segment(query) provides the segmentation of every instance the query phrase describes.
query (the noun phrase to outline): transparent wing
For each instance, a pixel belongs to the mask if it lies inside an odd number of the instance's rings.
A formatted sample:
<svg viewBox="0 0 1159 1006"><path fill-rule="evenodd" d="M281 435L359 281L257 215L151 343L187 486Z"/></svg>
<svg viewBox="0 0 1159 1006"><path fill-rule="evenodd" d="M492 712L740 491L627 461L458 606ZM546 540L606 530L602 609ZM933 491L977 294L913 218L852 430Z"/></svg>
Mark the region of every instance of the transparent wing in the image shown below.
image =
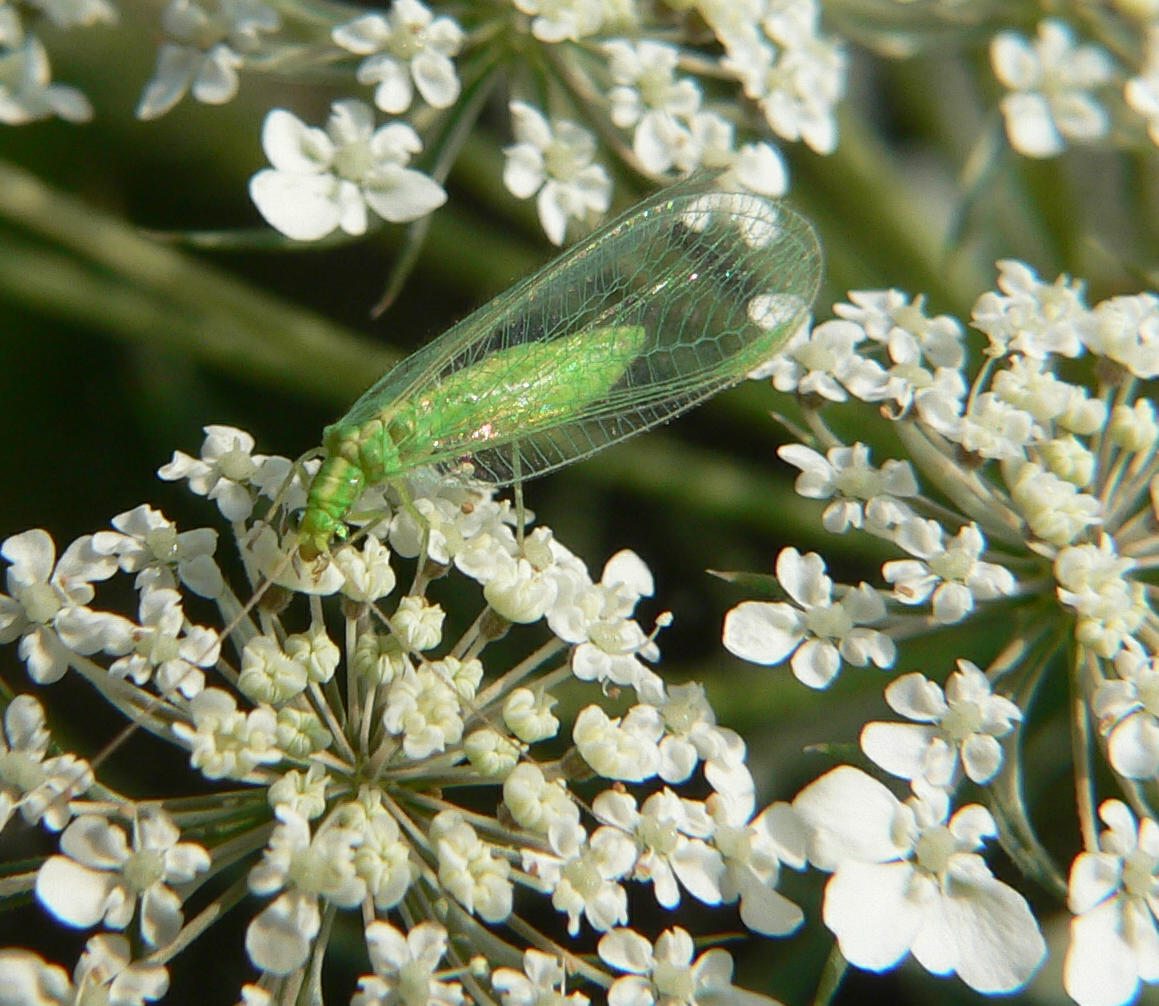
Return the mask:
<svg viewBox="0 0 1159 1006"><path fill-rule="evenodd" d="M757 195L715 191L709 183L692 181L653 196L467 318L393 369L358 400L341 423L360 424L445 388L484 384L505 389L498 402L525 401L519 390L529 387L575 404L565 409L497 409L496 423L489 423L487 387L477 387L482 415L470 409L451 409L434 442L407 451L410 462L472 472L476 479L500 485L542 474L666 421L735 383L773 355L805 319L821 282L822 254L811 224L783 204ZM590 365L585 334L613 326L639 327L643 338L616 380L593 391L585 379Z"/></svg>

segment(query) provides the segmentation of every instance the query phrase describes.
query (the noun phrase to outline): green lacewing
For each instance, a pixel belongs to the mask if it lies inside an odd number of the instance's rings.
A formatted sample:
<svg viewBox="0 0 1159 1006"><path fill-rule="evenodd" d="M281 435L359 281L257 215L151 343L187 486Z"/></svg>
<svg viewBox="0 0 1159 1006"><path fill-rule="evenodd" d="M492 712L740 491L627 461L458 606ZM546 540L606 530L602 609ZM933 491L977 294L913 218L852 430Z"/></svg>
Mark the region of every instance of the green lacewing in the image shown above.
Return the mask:
<svg viewBox="0 0 1159 1006"><path fill-rule="evenodd" d="M299 531L299 555L311 561L347 534L344 522L364 488L392 480L419 466L431 466L447 475L499 487L544 474L672 418L744 378L773 355L805 320L819 287L823 256L812 224L780 202L750 193L724 192L701 180L664 190L647 199L459 323L395 367L368 390L343 418L324 429L323 462L311 483Z"/></svg>

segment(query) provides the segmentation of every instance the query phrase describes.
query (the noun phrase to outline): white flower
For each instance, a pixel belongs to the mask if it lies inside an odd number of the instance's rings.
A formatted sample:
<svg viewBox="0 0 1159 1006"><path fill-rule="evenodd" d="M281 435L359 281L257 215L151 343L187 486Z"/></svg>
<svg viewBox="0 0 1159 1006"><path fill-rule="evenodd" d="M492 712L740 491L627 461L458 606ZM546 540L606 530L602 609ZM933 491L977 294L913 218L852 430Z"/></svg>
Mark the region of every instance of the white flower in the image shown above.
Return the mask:
<svg viewBox="0 0 1159 1006"><path fill-rule="evenodd" d="M557 43L567 40L574 42L598 32L604 23L604 0L513 0L514 6L525 14L534 16L531 24L532 34L537 40L547 43Z"/></svg>
<svg viewBox="0 0 1159 1006"><path fill-rule="evenodd" d="M790 805L780 802L772 804L754 816L755 794L751 792L742 795L717 793L707 799L707 807L715 823L713 843L724 859L725 871L722 881L723 902L729 904L738 901L741 921L752 931L770 936L784 936L796 930L805 919L800 907L776 890L782 862L797 870L806 865L805 849L806 835L803 825Z"/></svg>
<svg viewBox="0 0 1159 1006"><path fill-rule="evenodd" d="M1119 555L1113 536L1102 534L1097 544L1086 543L1061 549L1055 559L1054 572L1058 584L1057 593L1059 600L1077 614L1075 638L1105 659L1113 658L1148 618L1150 612L1145 585L1126 576L1137 564L1135 559Z"/></svg>
<svg viewBox="0 0 1159 1006"><path fill-rule="evenodd" d="M834 600L834 585L825 572L824 560L814 552L803 556L794 548L785 548L778 556L776 567L777 580L797 605L781 602L743 602L726 615L723 636L724 647L740 658L764 665L775 665L790 656L794 676L812 688L826 688L839 672L843 660L859 667L871 662L882 669L893 664L897 648L887 635L865 627L885 618L885 603L870 585L863 583L856 587L840 587Z"/></svg>
<svg viewBox="0 0 1159 1006"><path fill-rule="evenodd" d="M980 561L987 543L975 524L965 525L948 543L944 540L945 532L937 521L914 517L903 522L897 529L894 541L917 559L889 561L882 566L883 578L894 586L894 596L905 605L916 605L931 601L933 618L941 624L951 624L961 620L974 610L975 602L1012 594L1017 586L1014 576L1004 566Z"/></svg>
<svg viewBox="0 0 1159 1006"><path fill-rule="evenodd" d="M1152 293L1116 296L1101 302L1093 310L1093 326L1085 335L1085 341L1091 350L1120 364L1136 377L1149 380L1159 375L1159 297Z"/></svg>
<svg viewBox="0 0 1159 1006"><path fill-rule="evenodd" d="M358 990L351 1000L351 1006L400 1006L406 1004L429 1006L453 1006L465 1002L461 986L457 983L440 981L434 976L447 947L447 931L435 922L422 922L414 926L405 934L386 922L377 919L367 926L365 932L368 952L375 974L359 978Z"/></svg>
<svg viewBox="0 0 1159 1006"><path fill-rule="evenodd" d="M175 692L191 699L204 688L204 675L201 669L213 666L217 661L220 648L219 638L213 630L188 624L181 606L181 594L170 588L146 589L142 591L140 599L140 624L130 629L128 641L131 651L111 664L108 672L114 676L131 678L138 686L153 681L163 695L170 696Z"/></svg>
<svg viewBox="0 0 1159 1006"><path fill-rule="evenodd" d="M592 805L592 812L602 823L617 827L634 838L639 851L633 878L652 882L657 901L665 908L674 909L680 902L680 885L704 904L715 905L722 902L721 882L725 867L720 852L708 844L716 827L701 803L682 799L670 789L666 788L650 795L639 808L636 799L629 793L607 790L597 796Z"/></svg>
<svg viewBox="0 0 1159 1006"><path fill-rule="evenodd" d="M945 695L938 685L917 672L900 676L885 689L886 700L892 709L917 723L911 724L876 722L866 724L861 733L861 748L877 764L890 773L905 779L923 778L933 786L949 789L958 782L960 766L972 781L982 786L994 778L1002 764L1002 750L997 738L1005 736L1022 717L1021 709L1007 698L992 694L989 680L970 660L958 659L958 668L948 679Z"/></svg>
<svg viewBox="0 0 1159 1006"><path fill-rule="evenodd" d="M794 334L774 359L768 370L775 388L783 392L795 392L800 395L816 395L830 401L846 401L850 390L859 397L882 393L889 378L880 365L859 355L856 348L867 336L859 325L843 320L823 322L811 330L804 326Z"/></svg>
<svg viewBox="0 0 1159 1006"><path fill-rule="evenodd" d="M410 125L398 121L375 128L373 110L364 103L351 99L334 102L325 130L309 127L285 109L274 109L267 115L262 132L262 146L273 167L258 172L250 181L250 194L257 208L272 226L294 240L318 240L337 229L354 236L367 232L370 210L391 224L409 222L429 214L447 200L442 186L426 175L405 166L423 148L418 135Z"/></svg>
<svg viewBox="0 0 1159 1006"><path fill-rule="evenodd" d="M1159 146L1159 26L1150 23L1147 28L1144 46L1144 60L1139 74L1127 81L1124 87L1124 96L1127 104L1147 121L1147 131L1153 143Z"/></svg>
<svg viewBox="0 0 1159 1006"><path fill-rule="evenodd" d="M636 849L631 839L618 829L607 827L598 828L589 841L581 825L563 822L549 832L550 854L525 847L522 854L522 867L531 876L537 879L543 890L552 892L552 906L568 915L568 933L573 936L579 935L581 917L585 917L596 931L603 932L628 921L627 893L618 881L632 873L636 859Z"/></svg>
<svg viewBox="0 0 1159 1006"><path fill-rule="evenodd" d="M93 549L103 554L115 555L123 572L137 573L135 585L139 590L147 584L158 587L174 588L179 581L201 596L213 599L219 596L224 583L221 572L212 557L216 549L217 532L208 527L182 533L159 511L143 504L112 518L111 524L118 530L98 532L93 537Z"/></svg>
<svg viewBox="0 0 1159 1006"><path fill-rule="evenodd" d="M13 698L4 711L4 727L0 742L0 831L17 809L30 825L42 821L52 831L61 831L73 816L71 800L82 797L93 783L93 775L88 763L69 754L46 757L51 740L40 703L30 695L18 695Z"/></svg>
<svg viewBox="0 0 1159 1006"><path fill-rule="evenodd" d="M755 37L750 44L732 45L720 64L741 81L746 96L757 102L774 132L790 141L803 140L815 153L830 154L837 148L836 105L843 95L845 84L845 55L840 43L817 36L811 26L798 25L783 33L774 28L773 45ZM767 32L771 22L765 21Z"/></svg>
<svg viewBox="0 0 1159 1006"><path fill-rule="evenodd" d="M401 901L418 873L417 865L412 861L408 844L404 841L397 821L383 805L381 793L370 786L363 786L356 801L349 802L336 809L333 821L343 828L360 834L360 840L354 843L354 872L364 881L377 909L384 911L395 906Z"/></svg>
<svg viewBox="0 0 1159 1006"><path fill-rule="evenodd" d="M610 205L612 182L604 166L593 163L597 144L591 133L569 120L555 120L550 123L540 112L525 102L512 101L510 107L515 144L505 149L504 184L516 198L525 199L535 196L540 222L549 240L556 245L562 244L569 219L586 220L604 213Z"/></svg>
<svg viewBox="0 0 1159 1006"><path fill-rule="evenodd" d="M412 759L422 759L461 741L463 726L462 710L459 697L454 688L427 664L417 670L406 669L391 682L382 719L383 726L391 733L403 737L403 751Z"/></svg>
<svg viewBox="0 0 1159 1006"><path fill-rule="evenodd" d="M421 595L408 595L401 598L392 619L391 629L404 647L414 651L427 651L438 645L442 637L442 629L445 613L438 604L428 604Z"/></svg>
<svg viewBox="0 0 1159 1006"><path fill-rule="evenodd" d="M80 26L87 27L101 22L111 24L117 22L117 12L115 7L106 0L29 0L29 5L45 15L57 27L61 29Z"/></svg>
<svg viewBox="0 0 1159 1006"><path fill-rule="evenodd" d="M831 533L843 533L850 528L864 528L875 535L887 536L892 528L913 513L903 499L918 495L918 485L909 462L889 459L877 470L870 463L870 448L864 444L856 443L850 446L833 447L824 455L800 443L779 447L778 456L802 471L795 484L796 492L809 499L833 499L822 515L822 525Z"/></svg>
<svg viewBox="0 0 1159 1006"><path fill-rule="evenodd" d="M71 653L89 655L103 649L125 652L131 623L121 617L92 610L86 606L96 595L91 582L108 579L116 570L116 559L96 552L91 535L75 540L56 562L55 543L45 530L34 529L5 539L0 554L10 564L7 573L8 595L0 594L0 644L20 639L19 654L26 663L30 677L40 685L58 681L68 668Z"/></svg>
<svg viewBox="0 0 1159 1006"><path fill-rule="evenodd" d="M49 964L32 952L20 949L0 949L0 986L4 991L5 1002L18 1006L73 1006L95 1000L113 1006L137 1006L160 1000L168 990L168 975L164 966L132 960L130 941L122 935L103 933L90 937L77 963L72 982L62 968Z"/></svg>
<svg viewBox="0 0 1159 1006"><path fill-rule="evenodd" d="M366 881L355 871L355 850L362 838L359 831L338 826L322 827L312 837L307 819L283 804L275 810L279 823L271 834L261 861L251 869L248 879L250 891L258 895L281 894L249 923L244 944L251 960L257 967L280 975L289 974L304 963L321 923L318 901L323 898L340 907L353 908L367 895Z"/></svg>
<svg viewBox="0 0 1159 1006"><path fill-rule="evenodd" d="M460 83L451 57L457 54L464 40L464 33L455 20L447 16L434 17L429 9L417 0L394 0L388 12L364 15L333 30L332 37L337 44L356 54L367 56L358 67L357 80L364 84L376 84L375 103L383 112L400 115L411 106L415 86L426 103L436 108L448 108L458 99Z"/></svg>
<svg viewBox="0 0 1159 1006"><path fill-rule="evenodd" d="M1025 457L1026 448L1033 438L1035 431L1034 417L1030 413L1015 407L1000 399L996 393L987 391L978 395L971 400L968 410L945 435L958 444L966 451L985 459L1018 460Z"/></svg>
<svg viewBox="0 0 1159 1006"><path fill-rule="evenodd" d="M1038 24L1038 38L1031 43L1014 31L999 32L991 41L991 59L995 75L1011 92L1002 99L1001 106L1010 143L1019 153L1036 158L1051 157L1063 151L1067 140L1089 142L1105 136L1111 124L1107 113L1089 92L1110 80L1113 72L1113 62L1104 48L1091 44L1076 45L1072 31L1066 23L1056 19L1047 19Z"/></svg>
<svg viewBox="0 0 1159 1006"><path fill-rule="evenodd" d="M1081 283L1060 275L1053 284L1042 283L1031 268L1016 260L1002 260L997 263L999 268L998 284L1002 294L988 291L979 297L972 311L972 325L986 334L990 341L989 354L997 357L1013 351L1039 360L1051 354L1073 357L1081 356L1085 341L1093 325L1093 319L1083 300Z"/></svg>
<svg viewBox="0 0 1159 1006"><path fill-rule="evenodd" d="M1149 817L1137 824L1131 810L1119 800L1104 801L1098 813L1108 827L1099 837L1099 852L1081 852L1073 862L1070 876L1068 904L1075 917L1071 920L1071 939L1064 965L1064 984L1069 995L1081 1006L1119 1006L1136 999L1142 982L1159 982L1156 958L1159 936L1155 908L1159 900L1159 826Z"/></svg>
<svg viewBox="0 0 1159 1006"><path fill-rule="evenodd" d="M152 947L164 947L177 936L183 921L180 898L170 887L188 882L210 867L209 855L199 844L178 842L180 831L164 811L143 812L134 822L132 845L124 831L102 816L91 814L76 818L61 835L60 846L65 855L51 856L37 872L36 895L43 905L66 924L83 929L101 922L118 930L129 925L140 899L140 930L142 938Z"/></svg>
<svg viewBox="0 0 1159 1006"><path fill-rule="evenodd" d="M269 706L261 706L246 713L238 709L233 694L217 688L207 688L191 699L188 710L193 724L177 722L172 728L175 736L191 751L190 764L211 779L229 778L246 779L259 765L276 764L284 757L278 745L278 725L276 713Z"/></svg>
<svg viewBox="0 0 1159 1006"><path fill-rule="evenodd" d="M496 968L491 977L492 985L499 994L502 1006L586 1006L591 1001L581 992L565 993L567 974L560 958L534 949L527 949L523 955L523 973L510 968Z"/></svg>
<svg viewBox="0 0 1159 1006"><path fill-rule="evenodd" d="M253 508L252 487L265 487L273 474L277 483L283 481L289 469L282 459L252 453L255 442L249 433L227 426L212 425L204 427L206 437L200 452L200 459L195 459L179 451L175 451L172 460L158 470L158 476L166 481L186 480L191 491L216 502L222 515L231 521L242 521L249 517Z"/></svg>
<svg viewBox="0 0 1159 1006"><path fill-rule="evenodd" d="M641 935L630 929L616 929L602 937L598 946L600 958L628 976L617 979L608 991L608 1006L707 1006L711 1004L739 1002L777 1004L775 999L745 990L738 990L732 985L733 963L730 955L723 948L712 948L697 957L691 935L679 926L662 931L654 947Z"/></svg>
<svg viewBox="0 0 1159 1006"><path fill-rule="evenodd" d="M598 705L590 705L577 714L573 730L573 739L580 755L603 778L634 782L640 782L657 774L660 762L659 742L664 730L658 711L650 705L633 706L623 718L613 719Z"/></svg>
<svg viewBox="0 0 1159 1006"><path fill-rule="evenodd" d="M1115 655L1114 666L1119 677L1101 681L1091 701L1091 708L1107 741L1109 759L1114 770L1129 779L1152 780L1159 772L1159 665L1137 644L1133 644Z"/></svg>
<svg viewBox="0 0 1159 1006"><path fill-rule="evenodd" d="M19 125L56 116L71 122L84 122L92 118L92 108L87 98L76 88L62 84L51 83L51 70L46 49L35 35L27 35L21 44L0 50L0 124Z"/></svg>
<svg viewBox="0 0 1159 1006"><path fill-rule="evenodd" d="M502 923L511 914L513 903L513 886L510 878L510 863L497 851L480 837L459 811L448 810L439 813L431 822L429 836L437 856L439 881L467 911L490 923Z"/></svg>
<svg viewBox="0 0 1159 1006"><path fill-rule="evenodd" d="M675 75L679 54L677 47L649 40L643 40L635 44L622 40L605 43L604 49L614 85L609 92L612 122L621 128L633 128L633 150L646 170L662 175L674 166L689 172L700 162L699 152L689 157L689 148L705 146L693 142L690 127L700 104L701 96L698 84L691 78L676 79ZM707 140L719 121L713 117L700 125Z"/></svg>
<svg viewBox="0 0 1159 1006"><path fill-rule="evenodd" d="M520 826L546 835L556 822L563 821L578 823L580 816L578 803L573 799L563 779L548 780L539 766L531 762L522 762L512 770L503 782L503 802L513 818Z"/></svg>
<svg viewBox="0 0 1159 1006"><path fill-rule="evenodd" d="M1079 492L1071 482L1061 479L1032 462L1025 462L1016 469L1010 487L1011 498L1033 533L1044 541L1060 548L1070 544L1088 527L1103 523L1102 505L1095 496Z"/></svg>
<svg viewBox="0 0 1159 1006"><path fill-rule="evenodd" d="M815 866L833 874L825 889L824 922L837 937L842 955L855 966L877 971L893 968L909 953L928 970L937 975L956 973L972 988L985 994L1014 992L1028 982L1045 956L1045 943L1027 903L1017 892L993 878L978 852L983 840L997 833L989 811L977 804L960 808L948 822L949 797L939 789L901 804L885 786L855 768L841 765L799 792L792 804L811 829L809 859Z"/></svg>
<svg viewBox="0 0 1159 1006"><path fill-rule="evenodd" d="M885 346L892 361L902 364L916 364L923 361L934 367L960 368L965 359L964 336L961 324L953 317L945 315L928 318L925 314L925 296L920 295L912 300L901 291L892 289L883 291L851 291L848 296L852 304L840 303L834 305L834 313L861 326L869 338Z"/></svg>
<svg viewBox="0 0 1159 1006"><path fill-rule="evenodd" d="M171 40L161 46L153 76L141 96L136 113L141 120L155 119L172 109L189 90L198 101L209 104L225 104L236 95L238 88L237 70L244 64L245 56L258 50L262 43L261 34L277 31L282 22L275 8L256 0L212 0L206 7L192 0L170 0L162 16L165 33Z"/></svg>

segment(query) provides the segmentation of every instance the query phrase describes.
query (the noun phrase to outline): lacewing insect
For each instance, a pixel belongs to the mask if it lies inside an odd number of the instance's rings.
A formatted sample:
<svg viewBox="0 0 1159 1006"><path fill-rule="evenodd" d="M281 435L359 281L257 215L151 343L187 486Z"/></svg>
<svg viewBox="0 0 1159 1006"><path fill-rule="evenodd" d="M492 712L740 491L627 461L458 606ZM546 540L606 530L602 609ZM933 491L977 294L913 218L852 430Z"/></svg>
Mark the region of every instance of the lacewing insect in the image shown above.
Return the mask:
<svg viewBox="0 0 1159 1006"><path fill-rule="evenodd" d="M364 488L398 478L417 466L432 466L445 474L494 486L510 485L551 471L672 418L745 377L774 354L804 321L819 287L823 257L810 222L777 201L749 193L721 192L702 182L677 186L647 199L459 323L390 371L367 391L344 417L324 430L323 461L311 483L299 533L299 554L307 561L322 555L348 532L344 522Z"/></svg>

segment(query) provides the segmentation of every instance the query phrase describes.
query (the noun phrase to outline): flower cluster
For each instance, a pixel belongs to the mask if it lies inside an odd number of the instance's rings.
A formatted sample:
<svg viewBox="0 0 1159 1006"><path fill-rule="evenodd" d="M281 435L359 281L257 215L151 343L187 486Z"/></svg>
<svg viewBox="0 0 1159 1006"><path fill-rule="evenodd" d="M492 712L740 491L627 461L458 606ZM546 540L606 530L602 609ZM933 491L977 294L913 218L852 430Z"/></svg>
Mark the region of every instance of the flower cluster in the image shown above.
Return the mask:
<svg viewBox="0 0 1159 1006"><path fill-rule="evenodd" d="M742 923L759 934L787 935L802 923L801 909L775 890L782 865L803 866L803 832L785 803L759 811L741 737L717 723L700 685L666 683L649 665L660 656L655 639L633 617L638 603L654 591L648 567L630 551L613 556L598 579L543 526L525 534L510 504L419 470L402 483L365 492L359 508L374 519L330 557L304 564L295 532L278 533L284 515L305 504L304 483L318 465L255 454L252 437L229 427L209 427L199 458L179 453L159 473L215 503L235 537L257 604L246 605L217 561L216 531L183 531L146 505L114 517L111 529L83 537L59 554L46 531L26 531L4 541L8 592L0 596L0 640L16 644L34 683L44 685L76 672L142 727L187 752L190 765L229 796L131 801L95 784L89 765L67 754L52 754L40 703L24 694L7 706L0 774L4 811L59 833L59 851L24 879L45 910L70 928L98 927L73 977L26 950L0 950L0 980L6 988L94 989L128 1004L155 1000L168 986L166 962L249 890L260 906L246 929L245 952L259 976L246 1001L281 1001L320 965L335 912L359 913L371 968L359 982L354 1003L498 1001L512 1006L545 997L587 1003L584 987L615 1002L683 1001L732 994L732 959L720 947L696 954L689 932L674 926L651 939L631 926L628 889L648 886L660 907L736 905ZM95 603L102 584L131 576L141 600L135 618L103 610ZM466 621L437 600L458 578L473 584L481 610ZM568 939L534 931L517 893L544 898ZM542 626L523 658L500 664L491 646ZM209 599L221 610L222 629L193 624L184 609ZM213 878L245 869L245 878L206 906L203 890ZM397 589L404 557L416 559L409 589ZM448 614L462 627L448 639Z"/></svg>
<svg viewBox="0 0 1159 1006"><path fill-rule="evenodd" d="M955 973L980 992L1012 991L1030 979L1046 949L1024 898L990 875L976 850L998 833L1027 875L1065 892L1065 874L1046 853L1019 789L1026 775L1023 729L1069 687L1076 749L1075 784L1083 844L1070 871L1071 942L1066 964L1066 989L1081 1006L1110 1006L1130 1000L1142 981L1153 981L1159 860L1155 818L1139 789L1159 776L1158 625L1146 573L1157 561L1155 485L1159 484L1159 424L1149 385L1159 373L1159 296L1118 295L1090 307L1080 284L1065 277L1045 282L1021 261L1000 261L998 289L977 298L970 324L987 339L981 367L968 372L965 328L955 317L926 315L924 302L895 290L858 292L834 308L836 318L796 334L769 369L776 388L797 394L810 439L780 448L781 457L799 470L797 492L824 505L821 521L831 533L871 535L899 556L883 562L879 584L835 585L820 555L787 548L777 557L775 581L785 599L744 601L727 615L722 638L732 653L759 664L789 663L796 678L813 688L827 688L845 666L893 669L907 660L907 644L937 631L960 656L943 687L918 671L897 676L885 690L886 702L908 723L868 722L860 733L861 752L886 773L909 783L913 794L903 805L880 783L854 767L839 767L807 787L793 804L809 826L809 861L831 873L823 914L848 961L878 971L910 954L934 974ZM866 442L844 443L825 415L843 405L874 409L906 451L906 459L873 460ZM1094 761L1101 757L1133 807L1112 798L1096 806ZM978 803L951 808L969 788L984 788L999 822ZM1096 812L1111 829L1098 836Z"/></svg>

